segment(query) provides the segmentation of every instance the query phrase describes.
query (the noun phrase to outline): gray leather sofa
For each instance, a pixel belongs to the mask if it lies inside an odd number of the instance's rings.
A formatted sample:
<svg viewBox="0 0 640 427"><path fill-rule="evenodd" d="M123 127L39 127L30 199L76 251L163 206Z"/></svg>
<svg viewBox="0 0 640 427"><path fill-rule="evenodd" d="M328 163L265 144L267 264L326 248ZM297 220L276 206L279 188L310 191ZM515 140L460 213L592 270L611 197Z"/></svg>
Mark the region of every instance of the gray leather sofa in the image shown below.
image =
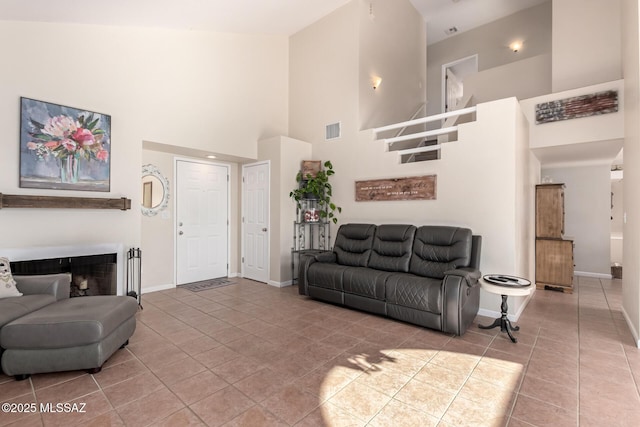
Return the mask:
<svg viewBox="0 0 640 427"><path fill-rule="evenodd" d="M18 380L27 378L30 374L85 369L93 373L98 372L103 364L117 349L126 344L135 330L136 324L135 314L138 308L136 299L123 296L93 296L69 298L71 277L68 273L36 276L14 276L18 290L24 295L0 299L0 350L2 371L7 375L14 375Z"/></svg>
<svg viewBox="0 0 640 427"><path fill-rule="evenodd" d="M346 224L339 227L333 251L301 257L299 275L299 293L321 300L350 307L462 336L478 312L479 292L481 236L473 236L471 229L445 226Z"/></svg>

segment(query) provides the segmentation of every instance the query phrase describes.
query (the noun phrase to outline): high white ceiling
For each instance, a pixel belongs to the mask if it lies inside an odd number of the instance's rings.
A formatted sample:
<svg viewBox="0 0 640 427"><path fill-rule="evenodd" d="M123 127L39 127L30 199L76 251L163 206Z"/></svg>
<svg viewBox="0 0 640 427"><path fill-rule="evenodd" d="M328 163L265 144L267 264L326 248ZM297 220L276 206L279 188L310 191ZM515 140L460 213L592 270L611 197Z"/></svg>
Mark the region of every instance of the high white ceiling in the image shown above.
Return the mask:
<svg viewBox="0 0 640 427"><path fill-rule="evenodd" d="M52 22L126 26L156 27L224 32L291 35L346 4L352 0L0 0L0 20ZM427 42L431 44L446 38L445 30L454 26L458 29L458 34L549 0L409 0L423 16L427 25ZM543 163L561 163L568 161L592 162L597 159L614 157L619 150L619 143L585 146L583 150L545 149L536 153ZM375 5L376 0L370 0Z"/></svg>
<svg viewBox="0 0 640 427"><path fill-rule="evenodd" d="M104 25L155 27L200 30L209 30L219 32L250 33L291 35L351 1L349 0L0 0L0 20L76 23Z"/></svg>
<svg viewBox="0 0 640 427"><path fill-rule="evenodd" d="M77 23L90 24L173 28L227 32L291 35L349 2L351 0L0 0L0 20ZM462 32L548 0L409 0L424 17L427 23L428 43L433 43L446 37L444 30L453 26ZM374 5L376 0L371 0Z"/></svg>
<svg viewBox="0 0 640 427"><path fill-rule="evenodd" d="M413 5L424 17L427 24L427 41L429 45L449 37L444 31L454 26L458 30L457 34L494 21L501 18L548 1L549 0L410 0Z"/></svg>

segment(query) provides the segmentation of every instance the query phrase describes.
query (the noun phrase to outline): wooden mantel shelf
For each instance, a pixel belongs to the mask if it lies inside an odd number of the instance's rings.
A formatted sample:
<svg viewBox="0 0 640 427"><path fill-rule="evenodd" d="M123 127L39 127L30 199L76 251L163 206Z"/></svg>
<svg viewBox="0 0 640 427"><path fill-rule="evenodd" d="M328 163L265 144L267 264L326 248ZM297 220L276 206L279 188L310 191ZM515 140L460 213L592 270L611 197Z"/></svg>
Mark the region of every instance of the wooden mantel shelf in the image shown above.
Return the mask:
<svg viewBox="0 0 640 427"><path fill-rule="evenodd" d="M61 208L84 209L112 209L127 210L131 209L131 199L125 198L100 198L78 197L39 196L25 195L10 195L0 193L0 209L7 208Z"/></svg>

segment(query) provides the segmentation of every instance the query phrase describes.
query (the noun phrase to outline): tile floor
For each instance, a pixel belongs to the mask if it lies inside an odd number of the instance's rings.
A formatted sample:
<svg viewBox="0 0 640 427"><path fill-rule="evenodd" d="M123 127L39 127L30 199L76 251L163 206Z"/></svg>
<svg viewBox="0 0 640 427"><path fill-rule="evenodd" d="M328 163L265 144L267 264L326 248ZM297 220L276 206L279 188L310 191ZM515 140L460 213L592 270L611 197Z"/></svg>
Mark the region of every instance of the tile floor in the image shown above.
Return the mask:
<svg viewBox="0 0 640 427"><path fill-rule="evenodd" d="M76 372L36 375L21 383L0 375L0 402L29 403L85 403L85 413L0 413L0 425L21 426L198 426L472 426L640 426L640 351L635 348L621 313L621 281L579 278L573 295L538 290L519 321L518 344L513 344L495 329L486 331L473 326L463 337L455 337L300 297L295 287L280 289L237 278L234 285L197 293L179 289L144 295L137 329L127 348L118 351L97 375ZM478 317L477 321L484 324L492 319Z"/></svg>

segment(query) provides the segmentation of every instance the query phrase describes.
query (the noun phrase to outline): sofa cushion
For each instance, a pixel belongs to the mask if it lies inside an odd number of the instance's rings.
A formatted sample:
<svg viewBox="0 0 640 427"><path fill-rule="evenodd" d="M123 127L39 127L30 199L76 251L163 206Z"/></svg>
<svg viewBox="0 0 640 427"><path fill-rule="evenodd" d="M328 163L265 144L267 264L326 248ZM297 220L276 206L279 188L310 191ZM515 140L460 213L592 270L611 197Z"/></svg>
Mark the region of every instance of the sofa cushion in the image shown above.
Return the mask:
<svg viewBox="0 0 640 427"><path fill-rule="evenodd" d="M385 287L387 303L393 304L438 314L442 314L442 280L418 276L407 273L394 273L387 279Z"/></svg>
<svg viewBox="0 0 640 427"><path fill-rule="evenodd" d="M410 264L408 272L421 276L439 279L443 279L446 271L468 266L470 261L472 244L472 233L470 229L445 226L420 226L416 232Z"/></svg>
<svg viewBox="0 0 640 427"><path fill-rule="evenodd" d="M317 262L310 265L307 271L307 285L342 291L343 291L343 273L348 267L332 263L327 263Z"/></svg>
<svg viewBox="0 0 640 427"><path fill-rule="evenodd" d="M366 267L368 263L376 227L375 225L367 224L346 224L339 227L333 250L337 257L338 264L347 266L362 267Z"/></svg>
<svg viewBox="0 0 640 427"><path fill-rule="evenodd" d="M52 274L26 275L15 275L14 278L17 283L17 289L25 295L48 294L53 296L58 300L66 299L70 297L70 293L71 273L56 273Z"/></svg>
<svg viewBox="0 0 640 427"><path fill-rule="evenodd" d="M56 298L52 295L44 294L39 294L35 295L25 295L20 297L0 299L0 327L16 319L55 302L56 302Z"/></svg>
<svg viewBox="0 0 640 427"><path fill-rule="evenodd" d="M416 230L416 227L412 225L379 225L376 230L373 242L372 249L368 264L368 267L379 270L395 272L408 272L412 249L413 242Z"/></svg>
<svg viewBox="0 0 640 427"><path fill-rule="evenodd" d="M372 298L384 301L385 295L385 284L386 280L392 273L361 267L349 267L344 271L343 278L343 286L344 292L348 293Z"/></svg>

